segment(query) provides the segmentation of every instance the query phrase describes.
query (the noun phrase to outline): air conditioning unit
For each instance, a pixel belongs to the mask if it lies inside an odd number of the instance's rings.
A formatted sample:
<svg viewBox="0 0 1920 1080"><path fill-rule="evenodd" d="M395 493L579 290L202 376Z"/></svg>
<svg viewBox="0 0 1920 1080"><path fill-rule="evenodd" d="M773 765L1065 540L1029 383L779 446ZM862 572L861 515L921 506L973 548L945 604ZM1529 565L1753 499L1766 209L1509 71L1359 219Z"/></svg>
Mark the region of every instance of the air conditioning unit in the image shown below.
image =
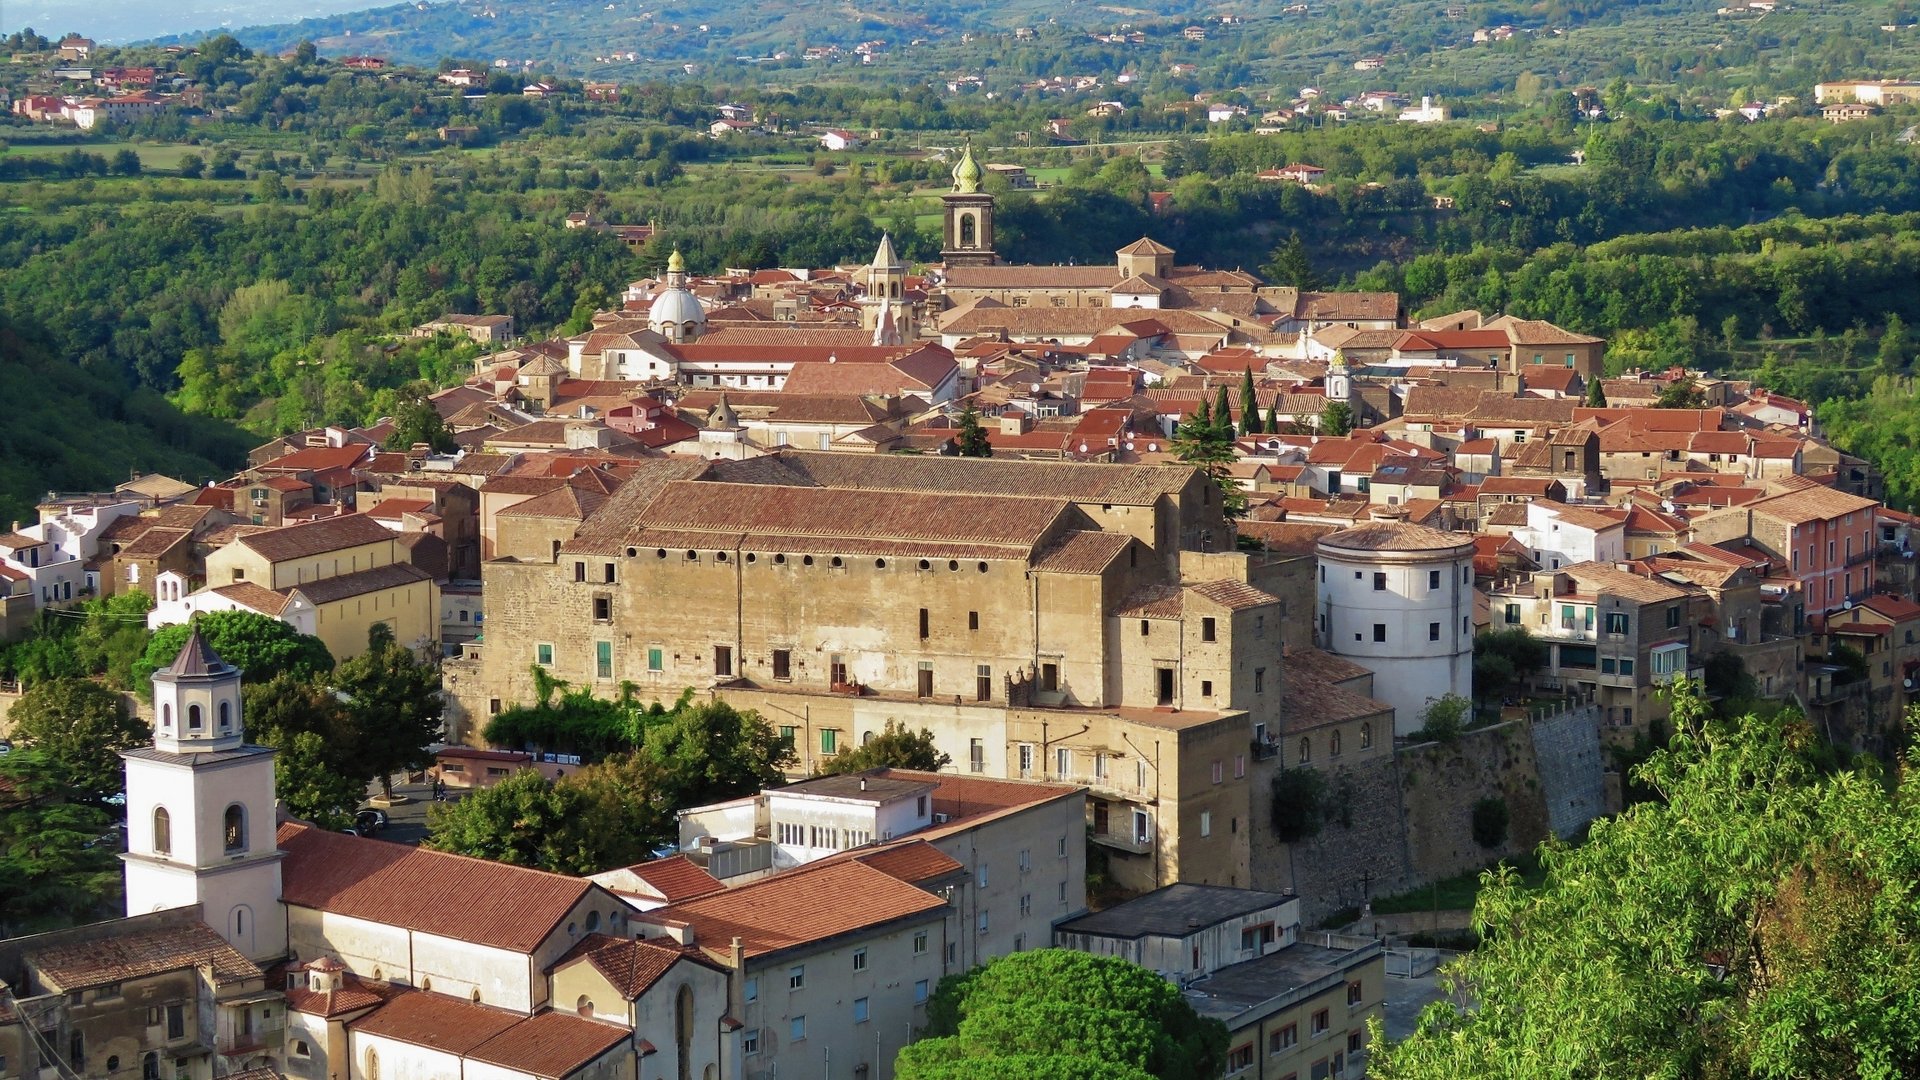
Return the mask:
<svg viewBox="0 0 1920 1080"><path fill-rule="evenodd" d="M933 815L933 819L936 824L943 824L948 822L952 819L948 813L937 812Z"/></svg>

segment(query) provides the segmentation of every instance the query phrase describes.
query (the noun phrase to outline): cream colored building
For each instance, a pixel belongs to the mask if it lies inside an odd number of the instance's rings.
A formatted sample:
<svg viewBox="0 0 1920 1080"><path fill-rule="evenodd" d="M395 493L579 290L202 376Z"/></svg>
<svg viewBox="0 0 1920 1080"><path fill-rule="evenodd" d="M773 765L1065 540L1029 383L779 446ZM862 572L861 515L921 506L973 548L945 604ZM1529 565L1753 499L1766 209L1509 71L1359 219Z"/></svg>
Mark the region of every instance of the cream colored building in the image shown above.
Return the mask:
<svg viewBox="0 0 1920 1080"><path fill-rule="evenodd" d="M794 743L801 773L890 720L928 729L965 774L1093 783L1089 815L1125 883L1143 889L1180 878L1246 885L1253 741L1279 729L1282 602L1257 584L1264 566L1235 551L1212 484L1194 469L789 452L748 462L709 462L697 480L651 462L565 540L509 549L504 539L483 571L489 611L486 642L447 666L466 738L491 711L533 698L531 666L611 696L626 682L668 701L690 686L760 712Z"/></svg>

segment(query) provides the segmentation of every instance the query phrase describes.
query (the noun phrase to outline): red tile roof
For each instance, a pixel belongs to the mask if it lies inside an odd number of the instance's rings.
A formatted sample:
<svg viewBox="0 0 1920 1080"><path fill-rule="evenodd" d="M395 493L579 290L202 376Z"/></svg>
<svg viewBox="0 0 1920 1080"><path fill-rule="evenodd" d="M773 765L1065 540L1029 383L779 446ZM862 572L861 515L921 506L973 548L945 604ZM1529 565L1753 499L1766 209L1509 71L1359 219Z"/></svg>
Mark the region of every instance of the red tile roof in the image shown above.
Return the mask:
<svg viewBox="0 0 1920 1080"><path fill-rule="evenodd" d="M684 960L718 970L725 970L695 950L684 949L664 940L638 940L619 938L600 933L589 934L545 970L550 974L581 960L588 963L609 980L628 1001L636 999L677 963Z"/></svg>
<svg viewBox="0 0 1920 1080"><path fill-rule="evenodd" d="M756 957L827 940L856 931L904 919L937 921L948 906L942 899L861 862L852 860L815 863L757 880L717 894L639 914L641 921L681 922L693 927L696 943L711 951L728 949L733 938L741 938L746 957Z"/></svg>
<svg viewBox="0 0 1920 1080"><path fill-rule="evenodd" d="M676 855L640 864L628 868L629 872L644 881L669 903L673 903L712 893L724 888L723 884L705 869L683 855Z"/></svg>
<svg viewBox="0 0 1920 1080"><path fill-rule="evenodd" d="M603 1057L630 1034L625 1028L556 1011L548 1011L524 1020L470 1051L466 1056L473 1060L549 1080L563 1080Z"/></svg>
<svg viewBox="0 0 1920 1080"><path fill-rule="evenodd" d="M923 839L914 839L869 853L854 856L857 860L910 884L920 885L945 877L965 869L964 865L944 853Z"/></svg>
<svg viewBox="0 0 1920 1080"><path fill-rule="evenodd" d="M294 823L281 824L277 840L286 857L282 863L283 899L290 904L522 953L533 951L583 897L599 888L584 880L424 849L348 836ZM618 901L608 895L609 910L617 910Z"/></svg>

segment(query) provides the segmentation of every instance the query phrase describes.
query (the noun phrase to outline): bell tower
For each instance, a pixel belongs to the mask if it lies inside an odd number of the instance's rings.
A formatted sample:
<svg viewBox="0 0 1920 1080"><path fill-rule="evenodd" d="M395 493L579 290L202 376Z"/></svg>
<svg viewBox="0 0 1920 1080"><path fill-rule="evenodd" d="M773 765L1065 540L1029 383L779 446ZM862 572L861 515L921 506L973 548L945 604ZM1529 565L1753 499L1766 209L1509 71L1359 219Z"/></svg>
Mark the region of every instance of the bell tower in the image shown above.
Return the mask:
<svg viewBox="0 0 1920 1080"><path fill-rule="evenodd" d="M241 953L255 960L274 960L287 952L286 918L281 905L281 854L277 847L274 749L246 744L241 709L241 671L219 658L195 625L172 665L153 674L155 724L153 746L124 752L127 800L126 909L128 916L200 903L204 920Z"/></svg>
<svg viewBox="0 0 1920 1080"><path fill-rule="evenodd" d="M996 265L998 259L993 248L994 195L980 189L985 173L974 159L969 145L952 171L954 190L942 195L945 221L945 240L942 257L947 267Z"/></svg>
<svg viewBox="0 0 1920 1080"><path fill-rule="evenodd" d="M873 345L897 345L918 335L912 323L913 304L906 299L907 267L898 257L889 235L883 234L872 263L864 269L864 293L860 300L863 327L874 332Z"/></svg>

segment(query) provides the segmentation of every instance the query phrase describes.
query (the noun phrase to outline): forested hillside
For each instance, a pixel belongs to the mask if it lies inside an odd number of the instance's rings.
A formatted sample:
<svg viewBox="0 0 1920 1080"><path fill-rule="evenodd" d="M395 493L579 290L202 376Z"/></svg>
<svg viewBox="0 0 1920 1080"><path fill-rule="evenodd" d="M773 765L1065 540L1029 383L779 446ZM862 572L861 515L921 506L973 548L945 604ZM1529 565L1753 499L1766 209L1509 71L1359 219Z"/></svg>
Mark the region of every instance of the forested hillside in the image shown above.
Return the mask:
<svg viewBox="0 0 1920 1080"><path fill-rule="evenodd" d="M184 414L153 389L129 387L117 374L71 361L34 327L0 315L0 415L0 525L31 518L33 506L49 489L63 491L110 490L136 472L159 471L193 482L225 477L242 461L252 440L236 427Z"/></svg>

